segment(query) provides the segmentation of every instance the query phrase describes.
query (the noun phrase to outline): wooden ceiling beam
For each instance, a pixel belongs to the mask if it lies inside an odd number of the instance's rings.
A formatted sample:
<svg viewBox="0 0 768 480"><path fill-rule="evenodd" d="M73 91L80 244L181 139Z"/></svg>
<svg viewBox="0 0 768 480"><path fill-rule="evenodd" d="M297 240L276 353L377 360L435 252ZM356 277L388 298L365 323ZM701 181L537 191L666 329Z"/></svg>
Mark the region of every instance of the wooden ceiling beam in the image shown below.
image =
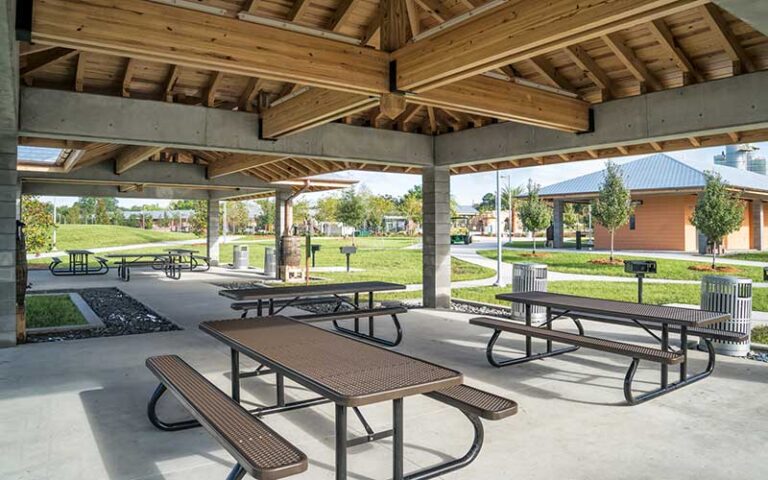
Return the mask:
<svg viewBox="0 0 768 480"><path fill-rule="evenodd" d="M147 160L154 155L163 151L166 147L148 146L129 146L121 149L115 158L115 173L119 175Z"/></svg>
<svg viewBox="0 0 768 480"><path fill-rule="evenodd" d="M288 15L288 21L296 21L300 19L302 15L306 12L311 2L310 0L295 0Z"/></svg>
<svg viewBox="0 0 768 480"><path fill-rule="evenodd" d="M739 74L742 68L748 72L755 72L755 67L749 56L731 30L720 9L714 3L707 3L701 7L700 11L709 28L733 63L734 67L734 74Z"/></svg>
<svg viewBox="0 0 768 480"><path fill-rule="evenodd" d="M247 86L240 97L239 106L240 109L248 112L254 111L253 103L256 98L263 87L263 80L255 78L250 78Z"/></svg>
<svg viewBox="0 0 768 480"><path fill-rule="evenodd" d="M170 70L165 82L164 91L164 101L169 102L173 102L173 91L178 80L180 75L180 67L177 65L173 65Z"/></svg>
<svg viewBox="0 0 768 480"><path fill-rule="evenodd" d="M356 113L369 109L378 103L378 98L365 95L314 88L310 88L309 90L270 108L262 112L262 137L272 139L302 131Z"/></svg>
<svg viewBox="0 0 768 480"><path fill-rule="evenodd" d="M688 57L676 41L675 38L663 19L657 19L647 24L648 29L660 45L667 53L681 71L684 77L684 84L688 84L685 79L692 77L697 82L703 82L705 79L690 61Z"/></svg>
<svg viewBox="0 0 768 480"><path fill-rule="evenodd" d="M217 71L212 74L211 79L206 91L206 102L205 100L206 106L211 107L215 106L216 95L223 79L224 75L223 73Z"/></svg>
<svg viewBox="0 0 768 480"><path fill-rule="evenodd" d="M586 52L582 47L577 45L566 47L565 52L569 57L584 73L597 87L600 90L604 101L609 95L614 95L612 82L604 71Z"/></svg>
<svg viewBox="0 0 768 480"><path fill-rule="evenodd" d="M57 62L65 60L79 53L75 50L58 47L54 47L43 50L39 50L26 56L24 65L20 70L20 77L25 78L32 75L40 70Z"/></svg>
<svg viewBox="0 0 768 480"><path fill-rule="evenodd" d="M416 5L415 0L404 0L410 29L412 37L418 35L421 31L421 24L420 15L418 9Z"/></svg>
<svg viewBox="0 0 768 480"><path fill-rule="evenodd" d="M627 46L622 38L617 33L612 33L602 37L602 39L625 67L641 84L641 91L644 90L643 85L650 87L651 90L656 91L663 89L663 85L656 78L647 68L642 61L637 58L632 49Z"/></svg>
<svg viewBox="0 0 768 480"><path fill-rule="evenodd" d="M389 55L385 52L307 34L142 0L90 0L86 2L74 0L34 0L32 40L37 43L64 47L239 75L311 85L351 92L374 94L389 91ZM208 54L215 43L217 55ZM199 35L201 25L205 25L205 35ZM355 68L339 68L339 65L349 65Z"/></svg>
<svg viewBox="0 0 768 480"><path fill-rule="evenodd" d="M354 9L361 0L342 0L331 19L328 29L335 32L338 32L349 18Z"/></svg>
<svg viewBox="0 0 768 480"><path fill-rule="evenodd" d="M448 9L438 0L414 0L424 11L439 23L443 23L451 18L451 15Z"/></svg>
<svg viewBox="0 0 768 480"><path fill-rule="evenodd" d="M136 65L136 60L130 57L127 62L123 77L122 88L121 92L123 97L130 97L130 88L135 71Z"/></svg>
<svg viewBox="0 0 768 480"><path fill-rule="evenodd" d="M530 58L530 63L536 72L547 80L553 87L572 92L576 91L569 81L557 71L547 59L542 56L537 57Z"/></svg>
<svg viewBox="0 0 768 480"><path fill-rule="evenodd" d="M393 56L397 63L397 89L405 91L420 92L557 50L704 4L706 0L622 0L585 2L578 0L566 0L555 2L543 2L539 0L523 0L503 4L466 20L452 27L423 38L400 49Z"/></svg>
<svg viewBox="0 0 768 480"><path fill-rule="evenodd" d="M412 97L408 97L409 102L428 106L444 108L473 114L573 132L583 132L589 129L589 104L581 100L542 89L482 76L478 76L433 89Z"/></svg>
<svg viewBox="0 0 768 480"><path fill-rule="evenodd" d="M75 73L75 78L74 85L75 91L79 92L83 92L84 88L85 76L85 71L87 60L87 53L81 51L78 56L77 65Z"/></svg>
<svg viewBox="0 0 768 480"><path fill-rule="evenodd" d="M258 167L262 167L285 159L287 157L264 155L231 154L227 157L215 161L210 163L207 168L207 178L212 179L240 172Z"/></svg>

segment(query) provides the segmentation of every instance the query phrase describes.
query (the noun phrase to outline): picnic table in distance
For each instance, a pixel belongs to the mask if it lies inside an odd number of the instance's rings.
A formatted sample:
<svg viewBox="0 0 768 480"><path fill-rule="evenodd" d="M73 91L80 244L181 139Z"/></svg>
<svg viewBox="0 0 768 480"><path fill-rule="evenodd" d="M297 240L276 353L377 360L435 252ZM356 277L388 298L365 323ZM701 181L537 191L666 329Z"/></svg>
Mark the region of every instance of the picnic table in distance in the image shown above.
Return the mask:
<svg viewBox="0 0 768 480"><path fill-rule="evenodd" d="M104 275L110 270L106 259L98 256L95 257L99 265L97 268L90 268L89 265L90 256L95 254L93 251L81 249L66 250L70 261L62 268L61 266L64 262L58 257L53 257L49 267L50 272L56 276L94 275Z"/></svg>

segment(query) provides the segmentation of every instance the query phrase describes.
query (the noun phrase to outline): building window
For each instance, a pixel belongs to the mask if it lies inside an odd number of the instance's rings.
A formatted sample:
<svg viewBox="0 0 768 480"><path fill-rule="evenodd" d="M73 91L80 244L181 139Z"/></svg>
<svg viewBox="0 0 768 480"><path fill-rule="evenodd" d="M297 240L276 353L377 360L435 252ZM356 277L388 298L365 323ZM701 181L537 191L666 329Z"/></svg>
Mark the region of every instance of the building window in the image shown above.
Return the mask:
<svg viewBox="0 0 768 480"><path fill-rule="evenodd" d="M631 214L629 220L629 229L631 230L635 230L636 228L636 218L634 214Z"/></svg>

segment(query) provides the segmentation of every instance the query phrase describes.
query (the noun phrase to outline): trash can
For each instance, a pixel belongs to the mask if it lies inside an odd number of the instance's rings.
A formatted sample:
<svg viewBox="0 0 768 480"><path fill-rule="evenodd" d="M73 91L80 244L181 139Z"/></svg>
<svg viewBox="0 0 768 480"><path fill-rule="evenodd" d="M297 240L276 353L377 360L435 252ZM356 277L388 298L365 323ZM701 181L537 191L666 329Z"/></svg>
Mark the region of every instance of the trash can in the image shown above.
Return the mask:
<svg viewBox="0 0 768 480"><path fill-rule="evenodd" d="M276 277L276 264L275 251L275 247L265 247L264 266L264 272L265 276L270 277Z"/></svg>
<svg viewBox="0 0 768 480"><path fill-rule="evenodd" d="M536 291L547 292L547 265L543 264L529 263L514 263L512 275L512 293L521 293L531 291ZM538 323L546 321L546 308L538 306L531 306L531 317L532 323ZM512 318L518 320L525 320L525 304L512 303Z"/></svg>
<svg viewBox="0 0 768 480"><path fill-rule="evenodd" d="M236 269L249 269L249 247L246 245L233 245L233 267Z"/></svg>
<svg viewBox="0 0 768 480"><path fill-rule="evenodd" d="M752 280L737 277L709 275L702 278L700 308L704 310L731 314L731 320L711 325L710 328L721 330L750 334L751 330L752 300ZM740 343L716 340L713 344L717 353L733 356L746 356L750 350L750 342ZM700 345L704 346L704 341L700 340Z"/></svg>

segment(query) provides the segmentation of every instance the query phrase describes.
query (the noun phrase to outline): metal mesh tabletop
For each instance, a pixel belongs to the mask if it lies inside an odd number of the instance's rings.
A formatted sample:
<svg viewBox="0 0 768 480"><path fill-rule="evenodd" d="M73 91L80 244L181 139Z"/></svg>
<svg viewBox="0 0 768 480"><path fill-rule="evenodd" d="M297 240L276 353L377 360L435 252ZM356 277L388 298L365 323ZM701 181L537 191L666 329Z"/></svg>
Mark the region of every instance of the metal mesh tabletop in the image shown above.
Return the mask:
<svg viewBox="0 0 768 480"><path fill-rule="evenodd" d="M203 322L200 328L235 349L331 400L344 406L359 406L438 390L462 383L463 379L461 373L434 364L358 341L282 316Z"/></svg>
<svg viewBox="0 0 768 480"><path fill-rule="evenodd" d="M233 289L223 290L219 291L219 295L238 301L249 300L267 299L290 298L301 296L334 295L335 294L339 295L363 292L377 292L384 291L401 290L406 288L404 285L386 282L372 281L370 282L356 282L333 284L311 285L303 285L273 288Z"/></svg>
<svg viewBox="0 0 768 480"><path fill-rule="evenodd" d="M656 323L664 323L692 327L699 327L708 325L729 319L729 314L675 307L633 303L543 292L526 292L520 293L499 294L496 298L502 300L567 310L576 313L586 313L604 315L609 317L639 320Z"/></svg>

